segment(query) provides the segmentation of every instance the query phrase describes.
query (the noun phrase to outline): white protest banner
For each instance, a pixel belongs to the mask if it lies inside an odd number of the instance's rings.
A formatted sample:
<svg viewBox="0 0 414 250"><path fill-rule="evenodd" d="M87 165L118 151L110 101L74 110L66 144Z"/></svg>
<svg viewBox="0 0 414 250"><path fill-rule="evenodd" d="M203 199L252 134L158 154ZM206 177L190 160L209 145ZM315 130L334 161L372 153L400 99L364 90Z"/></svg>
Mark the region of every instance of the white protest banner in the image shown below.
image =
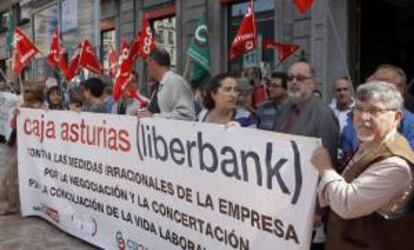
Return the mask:
<svg viewBox="0 0 414 250"><path fill-rule="evenodd" d="M0 135L2 135L7 139L8 139L12 131L11 127L10 126L10 122L13 117L13 112L14 108L16 108L18 104L18 96L14 94L6 92L0 92Z"/></svg>
<svg viewBox="0 0 414 250"><path fill-rule="evenodd" d="M316 194L317 173L310 163L310 157L313 150L319 143L319 139L294 136L236 127L227 128L219 125L147 118L138 121L135 117L55 111L21 109L21 113L18 119L18 145L20 196L23 216L40 216L68 233L105 249L203 249L309 249Z"/></svg>

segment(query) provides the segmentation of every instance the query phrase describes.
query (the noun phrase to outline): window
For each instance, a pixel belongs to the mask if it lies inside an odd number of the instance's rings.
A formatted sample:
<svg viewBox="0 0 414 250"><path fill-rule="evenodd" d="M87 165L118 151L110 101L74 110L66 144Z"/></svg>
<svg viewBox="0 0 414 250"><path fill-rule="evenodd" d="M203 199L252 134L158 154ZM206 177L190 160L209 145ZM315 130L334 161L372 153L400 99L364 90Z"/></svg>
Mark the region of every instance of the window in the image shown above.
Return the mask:
<svg viewBox="0 0 414 250"><path fill-rule="evenodd" d="M102 42L101 40L102 48L102 54L103 56L99 58L103 58L103 66L105 71L108 71L109 67L108 62L108 55L110 48L110 46L114 46L112 47L116 48L116 34L115 29L110 29L112 30L106 30L102 31L101 36ZM104 72L108 75L109 75L109 72Z"/></svg>
<svg viewBox="0 0 414 250"><path fill-rule="evenodd" d="M8 14L4 13L0 13L0 33L5 33L7 32L8 18Z"/></svg>
<svg viewBox="0 0 414 250"><path fill-rule="evenodd" d="M170 32L172 31L168 32L168 41L170 44L174 44L175 42L175 36L174 32Z"/></svg>
<svg viewBox="0 0 414 250"><path fill-rule="evenodd" d="M52 40L53 33L55 32L58 24L58 5L52 5L41 10L35 13L34 14L34 42L40 51L49 51L50 43ZM38 57L42 57L40 54Z"/></svg>
<svg viewBox="0 0 414 250"><path fill-rule="evenodd" d="M152 24L153 24L156 41L157 46L164 48L168 51L170 52L171 62L172 69L173 68L175 68L176 64L176 54L175 52L177 47L176 44L176 33L175 16L170 16L159 19L152 20Z"/></svg>
<svg viewBox="0 0 414 250"><path fill-rule="evenodd" d="M246 68L257 66L260 66L266 75L271 73L270 72L275 63L275 52L272 50L262 50L261 45L262 39L274 39L275 37L274 31L275 13L275 7L274 0L256 0L254 3L254 7L256 20L258 39L258 47L256 51L253 51L229 62L229 72L240 73ZM247 0L242 2L229 5L228 12L229 21L228 24L228 48L230 48L236 34L247 10L249 2Z"/></svg>
<svg viewBox="0 0 414 250"><path fill-rule="evenodd" d="M33 17L33 32L34 42L39 50L48 53L50 49L50 45L54 33L58 24L58 8L57 4L53 4L34 12ZM54 72L52 68L47 61L46 55L38 53L33 61L29 66L27 72L33 72L33 80L37 81L45 79L49 76L55 76L56 72ZM30 29L26 29L26 35L31 38Z"/></svg>
<svg viewBox="0 0 414 250"><path fill-rule="evenodd" d="M30 1L21 1L20 4L20 25L23 25L29 23L31 18L31 12L30 14L31 9L30 5Z"/></svg>
<svg viewBox="0 0 414 250"><path fill-rule="evenodd" d="M171 35L175 38L176 36L176 26L175 19L176 7L175 0L158 0L156 1L143 1L144 6L142 8L147 9L146 14L147 14L152 27L156 45L162 48L165 48L168 52L174 51L175 53L170 53L171 61L171 66L174 71L176 65L176 50L177 48L175 39L169 40L170 32L174 33Z"/></svg>
<svg viewBox="0 0 414 250"><path fill-rule="evenodd" d="M163 29L159 29L156 36L156 40L157 44L164 45L164 31Z"/></svg>

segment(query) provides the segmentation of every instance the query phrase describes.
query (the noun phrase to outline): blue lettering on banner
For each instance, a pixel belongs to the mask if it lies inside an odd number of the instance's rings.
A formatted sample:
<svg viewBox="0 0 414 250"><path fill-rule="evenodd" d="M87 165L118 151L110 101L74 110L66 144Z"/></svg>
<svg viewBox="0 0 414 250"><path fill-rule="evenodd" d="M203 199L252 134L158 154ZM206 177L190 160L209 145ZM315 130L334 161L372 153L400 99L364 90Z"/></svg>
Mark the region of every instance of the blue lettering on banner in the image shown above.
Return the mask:
<svg viewBox="0 0 414 250"><path fill-rule="evenodd" d="M275 181L283 194L291 196L291 204L296 204L300 196L302 188L302 170L300 153L296 141L290 141L293 157L293 170L294 188L293 193L289 189L281 173L283 168L288 162L287 158L281 157L275 159L273 147L273 143L267 141L264 155L253 150L246 150L242 149L238 151L229 145L219 148L204 139L202 131L196 131L196 140L185 140L175 137L168 141L163 135L158 132L155 126L145 125L138 121L137 126L137 137L136 139L138 155L140 160L149 159L154 159L163 162L170 160L179 165L186 165L190 168L213 174L220 173L224 176L230 178L234 178L240 181L251 182L255 175L255 185L273 190ZM198 162L193 162L194 156L198 156ZM237 159L242 160L240 165Z"/></svg>

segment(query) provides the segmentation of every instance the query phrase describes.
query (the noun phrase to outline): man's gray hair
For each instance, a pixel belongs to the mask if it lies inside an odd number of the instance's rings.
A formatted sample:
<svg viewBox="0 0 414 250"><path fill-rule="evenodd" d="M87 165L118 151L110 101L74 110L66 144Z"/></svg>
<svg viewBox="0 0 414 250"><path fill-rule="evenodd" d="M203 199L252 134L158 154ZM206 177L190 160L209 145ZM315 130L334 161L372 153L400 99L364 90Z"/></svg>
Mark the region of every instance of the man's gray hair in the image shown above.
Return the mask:
<svg viewBox="0 0 414 250"><path fill-rule="evenodd" d="M386 82L382 81L373 81L361 85L357 88L356 99L363 101L371 100L371 101L384 103L389 109L402 110L403 106L403 99L400 93L395 86Z"/></svg>

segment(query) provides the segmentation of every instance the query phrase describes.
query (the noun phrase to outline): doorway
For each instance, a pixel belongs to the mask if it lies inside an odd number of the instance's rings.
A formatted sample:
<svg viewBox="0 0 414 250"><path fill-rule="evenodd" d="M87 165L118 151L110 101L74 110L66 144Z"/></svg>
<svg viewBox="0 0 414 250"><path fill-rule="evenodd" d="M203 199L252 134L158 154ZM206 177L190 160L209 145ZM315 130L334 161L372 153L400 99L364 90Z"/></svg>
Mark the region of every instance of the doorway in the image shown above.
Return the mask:
<svg viewBox="0 0 414 250"><path fill-rule="evenodd" d="M402 68L405 72L407 76L407 91L405 97L405 107L414 113L414 45L414 25L414 1L410 0L351 0L349 5L350 21L350 51L351 72L356 85L365 81L379 64L393 64Z"/></svg>
<svg viewBox="0 0 414 250"><path fill-rule="evenodd" d="M414 36L414 6L414 1L410 0L379 0L375 1L369 0L356 0L349 7L353 9L350 13L355 15L350 17L351 23L351 34L355 32L351 37L351 41L355 46L349 46L355 51L351 51L351 60L354 59L354 73L359 83L364 82L367 77L373 72L378 65L386 63L396 65L402 68L407 74L408 84L414 76Z"/></svg>

